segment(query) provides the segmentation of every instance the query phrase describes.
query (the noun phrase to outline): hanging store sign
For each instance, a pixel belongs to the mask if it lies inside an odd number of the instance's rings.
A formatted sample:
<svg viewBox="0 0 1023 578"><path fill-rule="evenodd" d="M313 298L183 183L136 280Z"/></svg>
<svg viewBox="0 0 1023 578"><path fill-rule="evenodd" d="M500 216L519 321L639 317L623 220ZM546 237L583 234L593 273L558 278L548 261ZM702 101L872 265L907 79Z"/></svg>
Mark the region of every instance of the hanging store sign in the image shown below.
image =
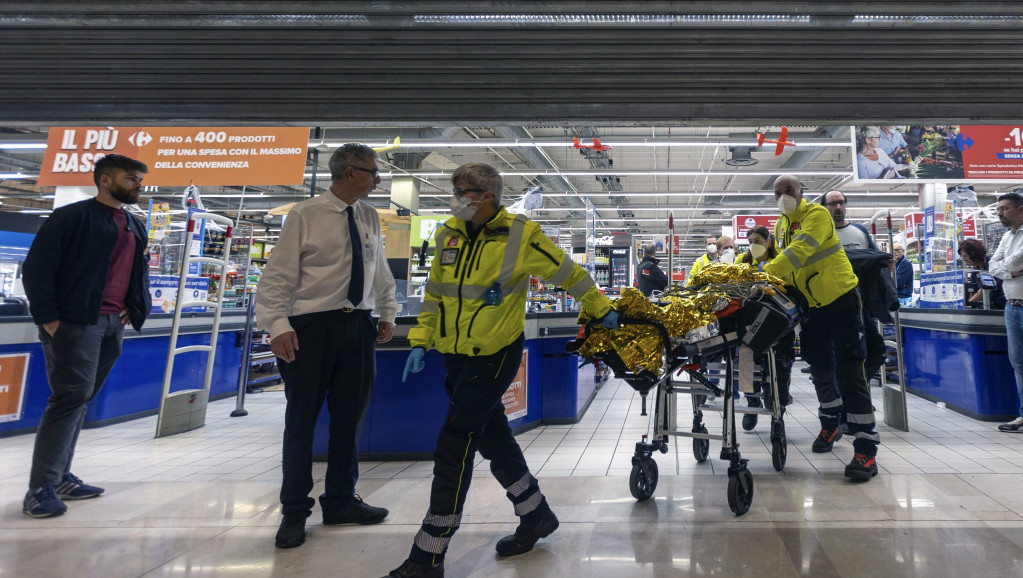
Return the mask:
<svg viewBox="0 0 1023 578"><path fill-rule="evenodd" d="M28 366L30 357L30 353L0 354L0 423L21 420L26 385Z"/></svg>
<svg viewBox="0 0 1023 578"><path fill-rule="evenodd" d="M94 186L92 171L96 162L104 156L114 153L134 158L146 164L149 169L144 181L147 186L231 186L302 185L309 139L309 129L305 127L54 127L50 129L38 184L42 186Z"/></svg>
<svg viewBox="0 0 1023 578"><path fill-rule="evenodd" d="M421 247L424 241L429 241L430 246L434 244L434 237L439 226L443 223L451 218L450 215L423 216L416 215L411 217L410 247L416 248Z"/></svg>
<svg viewBox="0 0 1023 578"><path fill-rule="evenodd" d="M913 125L894 127L892 139L881 138L891 145L874 142L876 151L869 151L870 145L859 136L861 127L853 127L853 136L856 153L853 158L856 181L909 180L919 183L944 183L948 181L979 181L1016 183L1023 179L1023 126L999 125Z"/></svg>
<svg viewBox="0 0 1023 578"><path fill-rule="evenodd" d="M761 226L766 227L773 235L775 224L779 217L775 215L736 215L732 217L732 227L734 234L734 242L738 245L748 245L749 242L747 238L748 232L754 228Z"/></svg>

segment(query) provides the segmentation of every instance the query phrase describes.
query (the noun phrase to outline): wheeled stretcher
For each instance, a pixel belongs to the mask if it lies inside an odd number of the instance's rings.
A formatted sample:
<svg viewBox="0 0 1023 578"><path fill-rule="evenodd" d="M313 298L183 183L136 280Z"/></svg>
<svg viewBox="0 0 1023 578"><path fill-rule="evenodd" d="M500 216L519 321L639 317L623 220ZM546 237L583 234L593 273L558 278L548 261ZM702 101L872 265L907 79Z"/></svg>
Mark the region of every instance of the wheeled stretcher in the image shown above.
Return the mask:
<svg viewBox="0 0 1023 578"><path fill-rule="evenodd" d="M621 325L637 324L654 326L661 333L662 355L662 370L656 374L643 370L631 371L612 349L597 355L620 378L641 394L643 415L647 415L647 397L654 393L653 430L636 443L629 484L632 495L639 501L650 499L658 483L658 467L652 456L656 452L667 453L669 437L688 437L693 439L693 452L697 462L708 460L711 439L720 439L722 443L720 458L729 462L727 499L730 508L737 516L746 513L752 504L754 492L753 478L747 467L748 460L741 457L735 433L736 413L753 413L771 415L772 464L780 472L785 466L787 447L775 360L772 346L793 330L799 321L799 307L781 293L759 293L730 314L718 320L717 334L695 342L682 343L672 338L659 322L647 319L619 318ZM764 408L736 406L736 384L750 385L755 381L760 382ZM678 429L678 394L689 394L693 398L692 423L687 429ZM711 434L703 422L704 411L723 411L723 426L720 434ZM720 405L708 405L705 400L712 396L722 400Z"/></svg>

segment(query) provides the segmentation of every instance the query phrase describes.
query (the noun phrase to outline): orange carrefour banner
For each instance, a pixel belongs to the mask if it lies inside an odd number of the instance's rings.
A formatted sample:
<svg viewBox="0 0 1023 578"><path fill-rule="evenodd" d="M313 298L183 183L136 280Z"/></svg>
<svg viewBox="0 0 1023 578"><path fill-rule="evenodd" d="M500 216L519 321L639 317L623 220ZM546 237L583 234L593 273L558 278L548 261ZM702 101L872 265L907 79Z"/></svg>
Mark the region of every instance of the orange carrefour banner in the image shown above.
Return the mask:
<svg viewBox="0 0 1023 578"><path fill-rule="evenodd" d="M92 172L94 163L107 154L116 153L134 158L146 164L149 170L143 183L148 186L186 186L193 182L196 186L302 185L310 129L303 127L54 127L50 129L38 185L45 186L93 186Z"/></svg>

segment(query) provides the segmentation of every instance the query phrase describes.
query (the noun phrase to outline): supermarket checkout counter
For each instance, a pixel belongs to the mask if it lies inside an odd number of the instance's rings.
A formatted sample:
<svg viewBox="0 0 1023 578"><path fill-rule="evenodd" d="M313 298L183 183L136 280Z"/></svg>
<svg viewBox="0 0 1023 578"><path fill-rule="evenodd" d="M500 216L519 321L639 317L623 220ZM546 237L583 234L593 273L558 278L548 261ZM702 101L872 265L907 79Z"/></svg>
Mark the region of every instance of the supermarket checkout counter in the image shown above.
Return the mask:
<svg viewBox="0 0 1023 578"><path fill-rule="evenodd" d="M1008 348L1003 312L994 310L934 309L903 308L899 313L903 334L903 349L907 390L928 400L945 403L947 407L965 415L984 421L1008 421L1018 416L1019 404L1013 371L1008 358Z"/></svg>
<svg viewBox="0 0 1023 578"><path fill-rule="evenodd" d="M89 404L85 419L85 427L99 427L158 413L173 314L153 314L147 320L140 335L130 327L126 329L122 353L98 396ZM31 432L37 427L50 394L41 346L38 340L37 327L29 317L0 317L0 355L28 353L28 364L23 386L22 410L19 419L0 421L0 436ZM212 381L211 400L236 395L239 369L243 352L242 336L245 324L245 310L225 310L222 315ZM178 359L173 372L171 392L202 387L207 353L192 353ZM183 313L178 341L179 346L209 344L213 313Z"/></svg>
<svg viewBox="0 0 1023 578"><path fill-rule="evenodd" d="M416 317L398 317L392 341L377 348L377 380L359 440L360 458L371 460L398 460L431 459L438 434L449 404L443 385L445 373L442 356L432 348L426 355L424 371L409 376L408 383L402 383L401 378L411 347L407 339L408 332L416 323ZM565 352L565 344L578 333L577 313L527 314L524 351L520 373L504 397L511 428L517 433L542 425L575 423L582 418L598 389L592 364L579 368L579 358ZM327 445L327 412L324 406L317 424L314 452L319 458L325 457Z"/></svg>

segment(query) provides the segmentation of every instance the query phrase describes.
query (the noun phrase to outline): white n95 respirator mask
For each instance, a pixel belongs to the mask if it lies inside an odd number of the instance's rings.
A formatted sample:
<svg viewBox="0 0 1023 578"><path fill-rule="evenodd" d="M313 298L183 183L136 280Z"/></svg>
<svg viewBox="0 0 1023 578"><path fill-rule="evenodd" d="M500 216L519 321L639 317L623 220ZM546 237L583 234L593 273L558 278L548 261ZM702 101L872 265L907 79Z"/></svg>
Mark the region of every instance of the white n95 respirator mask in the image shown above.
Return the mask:
<svg viewBox="0 0 1023 578"><path fill-rule="evenodd" d="M777 201L777 205L780 212L784 215L790 214L798 208L799 202L794 197L784 194L782 194Z"/></svg>
<svg viewBox="0 0 1023 578"><path fill-rule="evenodd" d="M471 200L464 197L460 197L456 195L452 195L449 201L450 211L453 216L462 220L469 221L473 218L477 211L478 207L472 204Z"/></svg>

